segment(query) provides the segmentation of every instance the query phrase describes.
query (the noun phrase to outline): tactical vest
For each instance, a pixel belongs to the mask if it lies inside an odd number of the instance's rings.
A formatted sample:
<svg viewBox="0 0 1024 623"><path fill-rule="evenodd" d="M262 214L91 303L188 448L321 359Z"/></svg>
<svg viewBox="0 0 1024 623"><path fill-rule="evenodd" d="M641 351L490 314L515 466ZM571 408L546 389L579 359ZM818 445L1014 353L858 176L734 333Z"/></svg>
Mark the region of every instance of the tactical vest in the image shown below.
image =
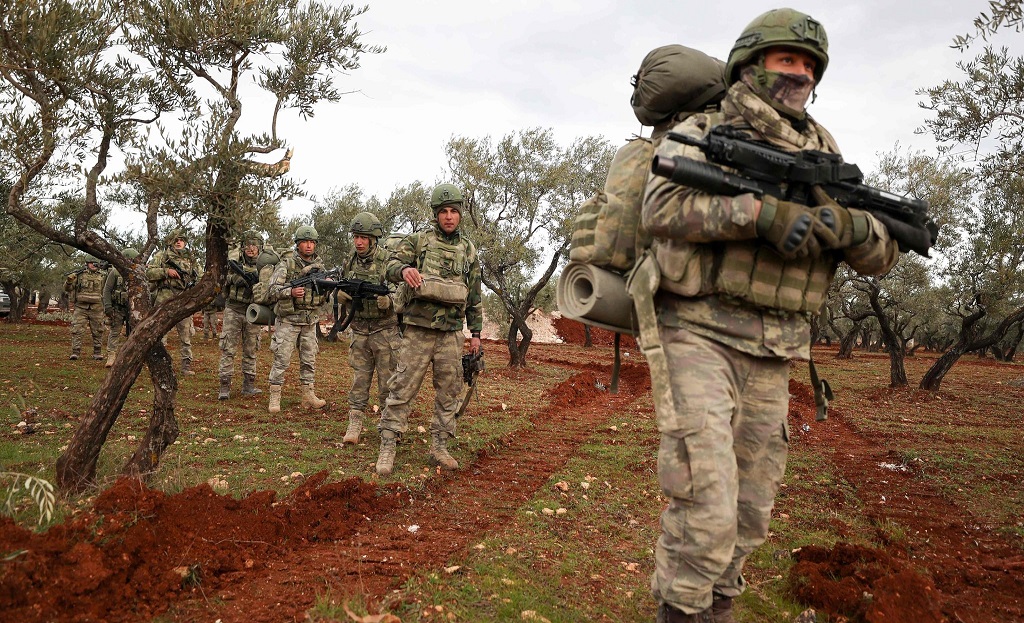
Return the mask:
<svg viewBox="0 0 1024 623"><path fill-rule="evenodd" d="M98 303L102 302L102 295L103 285L106 275L105 271L91 271L87 269L77 276L75 291L76 292L75 299L77 303L90 304Z"/></svg>
<svg viewBox="0 0 1024 623"><path fill-rule="evenodd" d="M300 299L290 296L278 300L275 305L275 315L284 317L298 313L318 310L326 301L326 293L316 291L309 285L304 288L304 296ZM286 269L285 281L286 283L303 276L303 270L308 267L306 274L325 271L322 260L317 256L311 263L307 264L296 256L287 256L280 260L285 263Z"/></svg>
<svg viewBox="0 0 1024 623"><path fill-rule="evenodd" d="M183 254L179 255L172 249L166 249L157 253L152 260L151 265L161 271L173 268L167 261L169 259L177 264L178 268L187 273L194 279L195 273L192 260ZM150 274L150 280L157 282L154 294L156 303L160 304L186 289L185 282L181 277L175 279L167 278L164 272L162 277L154 280Z"/></svg>
<svg viewBox="0 0 1024 623"><path fill-rule="evenodd" d="M128 294L127 283L116 269L111 269L115 272L113 277L114 281L111 294L111 303L115 306L125 308L129 308L129 298Z"/></svg>
<svg viewBox="0 0 1024 623"><path fill-rule="evenodd" d="M247 305L253 302L253 290L232 268L227 268L229 277L234 277L229 280L225 289L225 296L228 304ZM234 259L242 264L244 271L258 277L259 273L254 258L249 258L243 254L241 259L228 256L230 259Z"/></svg>
<svg viewBox="0 0 1024 623"><path fill-rule="evenodd" d="M370 261L365 261L354 252L345 269L345 278L367 281L380 284L382 276L386 273L386 266L391 254L379 244L375 244ZM385 310L378 309L375 296L352 301L358 306L355 312L355 319L373 320L393 315L395 311L390 307Z"/></svg>
<svg viewBox="0 0 1024 623"><path fill-rule="evenodd" d="M472 242L460 236L459 241L455 243L445 242L435 230L420 235L418 243L424 245L418 251L418 270L425 278L424 285L417 289L415 297L447 304L465 305L467 299L470 267L476 260L476 249ZM428 284L431 275L441 282L438 288L431 288Z"/></svg>

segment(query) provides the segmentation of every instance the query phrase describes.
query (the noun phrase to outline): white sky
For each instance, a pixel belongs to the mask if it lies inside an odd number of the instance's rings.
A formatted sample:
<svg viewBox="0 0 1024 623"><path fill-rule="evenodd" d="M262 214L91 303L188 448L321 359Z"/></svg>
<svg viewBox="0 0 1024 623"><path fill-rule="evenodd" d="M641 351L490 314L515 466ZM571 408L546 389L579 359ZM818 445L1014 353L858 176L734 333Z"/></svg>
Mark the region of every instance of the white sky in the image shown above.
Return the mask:
<svg viewBox="0 0 1024 623"><path fill-rule="evenodd" d="M386 198L395 187L419 180L429 185L445 176L444 143L453 136L498 138L531 127L551 128L563 146L580 136L601 135L617 146L641 129L630 108L630 78L649 49L672 43L684 44L725 60L737 35L758 14L787 4L757 0L725 2L689 2L685 0L378 0L358 21L366 43L388 46L384 54L363 57L361 68L338 80L339 89L352 92L338 103L318 106L315 117L303 122L292 112L279 121L279 133L295 147L291 171L314 196L355 182L366 194ZM932 150L930 137L913 134L926 117L915 90L962 78L954 63L973 58L982 48L976 44L966 57L949 47L954 35L970 32L972 20L988 6L986 0L860 0L851 2L794 2L787 5L808 13L823 24L830 40L830 63L810 112L834 134L847 160L858 164L866 174L874 168L878 154L899 145ZM285 206L285 216L307 213L312 203L298 200Z"/></svg>

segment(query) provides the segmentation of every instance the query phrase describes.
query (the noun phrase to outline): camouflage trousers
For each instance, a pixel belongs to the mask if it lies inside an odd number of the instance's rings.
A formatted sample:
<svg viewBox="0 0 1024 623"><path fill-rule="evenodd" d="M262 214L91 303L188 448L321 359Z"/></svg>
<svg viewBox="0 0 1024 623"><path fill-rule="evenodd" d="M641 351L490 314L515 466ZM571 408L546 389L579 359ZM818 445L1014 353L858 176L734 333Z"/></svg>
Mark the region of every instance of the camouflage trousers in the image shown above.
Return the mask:
<svg viewBox="0 0 1024 623"><path fill-rule="evenodd" d="M377 374L378 394L379 404L383 407L388 396L390 379L395 370L401 338L398 333L397 326L391 318L391 324L369 332L362 332L353 325L349 353L349 363L353 370L353 383L348 396L349 410L365 411L369 401L369 395L375 369Z"/></svg>
<svg viewBox="0 0 1024 623"><path fill-rule="evenodd" d="M186 359L191 360L192 356L191 339L195 332L194 324L192 316L188 316L187 318L174 325L180 340L180 355L182 360ZM163 344L167 346L167 334L162 339Z"/></svg>
<svg viewBox="0 0 1024 623"><path fill-rule="evenodd" d="M269 376L269 385L283 385L285 372L289 366L293 351L298 347L299 353L299 379L301 384L314 384L315 370L315 363L318 347L316 332L316 323L308 324L294 324L278 317L270 348L274 355L274 359Z"/></svg>
<svg viewBox="0 0 1024 623"><path fill-rule="evenodd" d="M733 598L746 588L741 572L747 556L765 541L776 493L784 473L788 449L788 360L754 357L683 329L661 326L660 333L666 353L675 409L668 413L656 413L661 442L658 454L658 482L670 501L661 516L662 533L655 550L655 571L650 582L655 601L667 603L687 613L696 613L712 605L712 592Z"/></svg>
<svg viewBox="0 0 1024 623"><path fill-rule="evenodd" d="M216 337L218 334L217 329L218 322L217 317L218 311L203 310L203 334L204 338Z"/></svg>
<svg viewBox="0 0 1024 623"><path fill-rule="evenodd" d="M399 351L397 367L389 382L390 390L378 428L401 434L408 429L408 417L414 400L423 382L428 366L432 366L433 385L435 392L434 414L430 426L430 433L444 432L454 437L456 425L455 415L463 388L461 358L464 338L461 331L444 331L409 325L405 328Z"/></svg>
<svg viewBox="0 0 1024 623"><path fill-rule="evenodd" d="M241 367L242 373L254 375L256 371L256 361L261 327L245 322L245 311L238 311L229 306L224 309L219 345L221 352L218 374L220 378L229 378L233 375L234 367L234 360L240 341L242 346L242 358Z"/></svg>
<svg viewBox="0 0 1024 623"><path fill-rule="evenodd" d="M129 334L127 325L129 310L116 305L111 308L111 312L109 318L111 326L107 342L107 351L108 355L113 355L117 350L119 346L122 328L125 329L125 335Z"/></svg>
<svg viewBox="0 0 1024 623"><path fill-rule="evenodd" d="M104 335L106 319L101 303L78 303L75 307L72 319L71 334L71 345L73 353L81 353L82 338L87 331L91 333L92 343L94 352L101 352Z"/></svg>

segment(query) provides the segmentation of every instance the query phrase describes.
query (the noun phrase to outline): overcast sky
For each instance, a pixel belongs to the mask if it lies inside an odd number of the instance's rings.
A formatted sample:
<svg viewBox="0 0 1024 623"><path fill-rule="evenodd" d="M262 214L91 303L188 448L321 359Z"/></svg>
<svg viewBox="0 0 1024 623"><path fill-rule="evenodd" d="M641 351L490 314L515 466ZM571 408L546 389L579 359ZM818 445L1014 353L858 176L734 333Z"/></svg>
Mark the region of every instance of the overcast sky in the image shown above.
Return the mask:
<svg viewBox="0 0 1024 623"><path fill-rule="evenodd" d="M318 106L315 118L302 122L293 113L280 121L279 134L295 147L291 170L314 196L353 183L384 200L394 188L417 180L431 184L445 177L444 143L453 136L498 138L529 127L551 128L563 146L580 137L599 134L617 146L642 129L629 106L630 78L649 49L672 43L684 44L725 60L740 31L758 14L783 5L755 0L710 3L681 0L432 0L371 0L369 11L358 19L366 43L388 46L385 54L364 56L361 68L339 79L338 87L351 92L340 103ZM830 62L809 112L833 133L848 160L870 173L880 153L899 145L933 150L931 139L914 133L927 117L914 91L961 77L954 64L981 52L977 45L966 57L949 47L954 35L970 32L972 20L988 5L984 0L903 1L862 0L850 2L805 2L788 4L823 23L830 41ZM307 213L310 202L292 202L285 206L285 216Z"/></svg>

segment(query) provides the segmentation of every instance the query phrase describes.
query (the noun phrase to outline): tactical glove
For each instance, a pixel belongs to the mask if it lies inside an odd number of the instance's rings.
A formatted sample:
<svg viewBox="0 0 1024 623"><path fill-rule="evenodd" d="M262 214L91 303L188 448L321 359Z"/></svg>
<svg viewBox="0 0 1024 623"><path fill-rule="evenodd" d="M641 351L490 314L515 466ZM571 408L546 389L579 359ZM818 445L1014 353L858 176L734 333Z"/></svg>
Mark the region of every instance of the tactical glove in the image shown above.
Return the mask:
<svg viewBox="0 0 1024 623"><path fill-rule="evenodd" d="M813 211L816 218L835 235L835 240L819 238L822 247L832 249L843 249L861 244L867 240L869 227L866 215L859 210L845 208L836 203L820 186L814 186L812 194L818 205Z"/></svg>
<svg viewBox="0 0 1024 623"><path fill-rule="evenodd" d="M756 223L756 231L759 236L770 244L785 258L794 259L807 256L818 256L821 252L821 246L815 233L824 227L815 217L812 209L796 203L780 200L765 194L762 201L762 207Z"/></svg>
<svg viewBox="0 0 1024 623"><path fill-rule="evenodd" d="M391 297L384 295L382 295L377 297L376 302L378 310L388 310L391 306Z"/></svg>

